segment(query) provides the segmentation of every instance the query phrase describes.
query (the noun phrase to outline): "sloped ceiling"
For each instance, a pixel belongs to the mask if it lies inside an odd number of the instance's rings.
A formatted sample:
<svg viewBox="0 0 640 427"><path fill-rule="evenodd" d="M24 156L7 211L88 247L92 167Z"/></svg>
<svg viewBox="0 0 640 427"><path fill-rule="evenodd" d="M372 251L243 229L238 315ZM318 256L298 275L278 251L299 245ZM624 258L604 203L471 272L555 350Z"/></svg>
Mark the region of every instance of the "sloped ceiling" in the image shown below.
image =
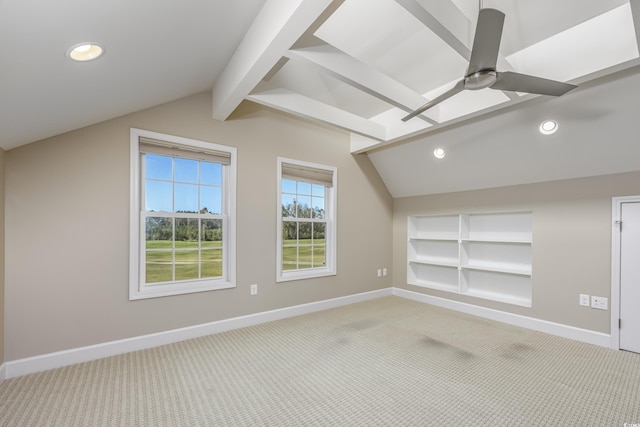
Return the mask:
<svg viewBox="0 0 640 427"><path fill-rule="evenodd" d="M285 10L281 4L267 3L231 62L213 89L213 111L216 118L225 120L241 99L246 99L302 117L344 128L354 134L352 152L363 152L438 130L485 113L515 106L537 96L490 89L461 92L407 122L401 120L407 113L448 90L465 75L481 1L473 0L302 0L288 2ZM526 1L486 0L481 7L500 9L506 16L498 62L498 71L513 71L581 85L601 77L639 64L637 22L640 11L637 0L568 0L560 2L553 0Z"/></svg>
<svg viewBox="0 0 640 427"><path fill-rule="evenodd" d="M248 101L349 132L352 153L367 153L394 196L436 193L640 169L638 153L631 141L638 130L635 117L639 111L632 94L640 93L638 41L640 37L640 0L218 0L151 0L92 2L77 0L0 0L0 148L8 149L196 93L212 90L212 119L227 120L240 103ZM400 118L443 92L462 78L466 70L480 7L500 9L506 16L498 61L499 71L514 71L577 84L581 87L559 98L486 89L462 92L406 123ZM100 42L106 49L106 55L90 63L74 63L63 56L68 46L85 41ZM560 121L560 131L547 139L530 131L546 116ZM445 159L435 162L431 153L437 144L447 151ZM550 152L535 146L553 146Z"/></svg>
<svg viewBox="0 0 640 427"><path fill-rule="evenodd" d="M551 99L539 98L527 103L447 128L429 135L370 152L369 156L393 197L400 197L453 192L635 171L640 170L640 105L637 98L640 93L640 74L631 69L608 78L606 83L588 85L570 96ZM538 130L539 123L548 118L554 118L559 124L557 132L552 135L542 135ZM443 159L434 158L433 151L438 147L444 148L446 155Z"/></svg>
<svg viewBox="0 0 640 427"><path fill-rule="evenodd" d="M65 132L211 89L216 78L225 67L266 0L184 0L110 0L104 1L70 0L0 0L0 147L6 150ZM97 42L106 49L106 54L93 62L75 63L64 56L67 48L83 42Z"/></svg>

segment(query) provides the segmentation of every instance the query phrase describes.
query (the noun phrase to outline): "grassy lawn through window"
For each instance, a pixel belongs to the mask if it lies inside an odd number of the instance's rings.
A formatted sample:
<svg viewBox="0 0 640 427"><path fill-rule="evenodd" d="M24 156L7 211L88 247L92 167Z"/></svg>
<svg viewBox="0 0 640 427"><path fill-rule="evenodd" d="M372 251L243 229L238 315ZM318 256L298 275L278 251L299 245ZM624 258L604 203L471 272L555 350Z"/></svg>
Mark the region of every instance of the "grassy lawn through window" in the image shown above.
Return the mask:
<svg viewBox="0 0 640 427"><path fill-rule="evenodd" d="M285 270L325 267L326 263L325 252L325 239L304 239L298 240L292 239L290 240L283 240L283 252L282 269Z"/></svg>
<svg viewBox="0 0 640 427"><path fill-rule="evenodd" d="M197 241L175 241L175 280L185 280L218 277L222 277L222 241L202 241L199 249ZM174 250L171 240L154 240L146 242L146 283L168 282L173 280ZM199 262L201 266L201 272L197 271Z"/></svg>

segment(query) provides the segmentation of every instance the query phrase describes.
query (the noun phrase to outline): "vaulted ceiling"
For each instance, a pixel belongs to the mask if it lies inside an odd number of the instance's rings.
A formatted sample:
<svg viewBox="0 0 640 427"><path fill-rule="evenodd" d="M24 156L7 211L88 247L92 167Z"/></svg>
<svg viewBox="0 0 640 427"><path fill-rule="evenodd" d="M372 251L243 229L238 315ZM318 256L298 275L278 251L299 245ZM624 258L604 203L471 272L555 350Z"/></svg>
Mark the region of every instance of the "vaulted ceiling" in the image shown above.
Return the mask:
<svg viewBox="0 0 640 427"><path fill-rule="evenodd" d="M422 135L486 112L511 107L531 98L535 95L488 89L461 92L407 122L400 120L408 113L448 90L466 74L480 5L478 0L307 0L289 3L287 9L276 3L267 3L219 81L224 84L214 87L214 118L225 119L240 99L246 99L299 116L331 124L354 132L353 152L366 151L418 135ZM638 65L638 32L633 19L640 21L638 1L618 0L564 1L550 0L526 1L488 0L481 7L500 9L506 16L497 66L500 71L514 71L550 79L582 84L624 68Z"/></svg>
<svg viewBox="0 0 640 427"><path fill-rule="evenodd" d="M105 3L80 0L0 0L0 147L9 149L74 129L207 90L212 90L212 119L226 120L241 102L255 102L295 116L343 129L351 134L351 152L368 154L394 196L435 193L635 170L640 153L628 140L639 129L633 117L639 113L633 94L639 91L640 0L187 0L113 0ZM488 89L462 92L404 123L404 115L451 88L466 72L480 7L498 9L506 15L497 68L577 84L579 88L559 98ZM537 120L552 116L561 119L561 131L551 139L573 142L546 152L538 134L522 130L535 128ZM63 55L69 46L86 41L101 43L107 51L103 57L89 63L74 63ZM606 131L621 135L602 158L596 138L606 138ZM447 149L447 157L438 163L426 155L437 146Z"/></svg>

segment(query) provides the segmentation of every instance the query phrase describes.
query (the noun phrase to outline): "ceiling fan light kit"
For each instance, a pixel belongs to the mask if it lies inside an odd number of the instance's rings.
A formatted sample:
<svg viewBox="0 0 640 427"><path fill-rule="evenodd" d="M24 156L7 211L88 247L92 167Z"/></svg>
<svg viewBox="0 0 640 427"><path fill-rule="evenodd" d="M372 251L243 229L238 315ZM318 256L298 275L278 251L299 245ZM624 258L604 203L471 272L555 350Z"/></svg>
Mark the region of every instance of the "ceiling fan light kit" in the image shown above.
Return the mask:
<svg viewBox="0 0 640 427"><path fill-rule="evenodd" d="M478 90L487 88L517 92L524 92L543 95L560 96L578 86L574 85L510 71L498 72L496 68L499 50L504 24L505 14L499 10L486 8L480 10L468 67L465 77L459 81L450 89L401 119L405 122L449 98L463 90Z"/></svg>

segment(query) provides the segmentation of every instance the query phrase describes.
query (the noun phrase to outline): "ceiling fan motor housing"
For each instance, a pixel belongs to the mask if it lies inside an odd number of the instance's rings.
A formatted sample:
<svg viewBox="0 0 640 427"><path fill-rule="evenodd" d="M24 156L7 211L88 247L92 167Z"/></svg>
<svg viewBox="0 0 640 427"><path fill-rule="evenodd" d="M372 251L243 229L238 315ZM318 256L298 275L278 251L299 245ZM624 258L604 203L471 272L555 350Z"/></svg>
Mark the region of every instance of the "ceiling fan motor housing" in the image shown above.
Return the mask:
<svg viewBox="0 0 640 427"><path fill-rule="evenodd" d="M497 74L496 70L483 70L473 73L469 75L464 78L464 88L470 90L478 90L483 89L489 87L495 83L497 79Z"/></svg>

